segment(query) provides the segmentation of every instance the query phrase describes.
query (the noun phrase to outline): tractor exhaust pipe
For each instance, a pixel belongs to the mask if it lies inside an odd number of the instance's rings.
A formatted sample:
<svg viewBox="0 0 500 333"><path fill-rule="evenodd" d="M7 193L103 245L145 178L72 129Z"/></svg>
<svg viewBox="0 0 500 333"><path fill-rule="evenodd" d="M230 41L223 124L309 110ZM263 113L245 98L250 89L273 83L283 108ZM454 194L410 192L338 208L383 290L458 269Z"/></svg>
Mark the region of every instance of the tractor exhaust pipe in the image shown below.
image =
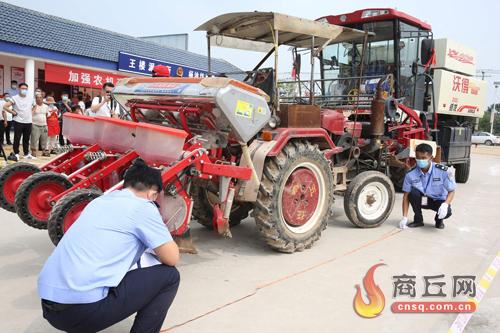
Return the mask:
<svg viewBox="0 0 500 333"><path fill-rule="evenodd" d="M377 84L375 96L371 103L371 117L370 115L371 134L372 138L377 139L384 135L384 117L385 103L385 99L383 95L382 84L383 80L381 79Z"/></svg>
<svg viewBox="0 0 500 333"><path fill-rule="evenodd" d="M386 99L384 95L384 91L381 85L388 79L391 84L391 91L392 89L392 84L393 80L392 73L382 78L377 83L375 96L371 103L370 130L371 138L370 151L372 152L377 150L381 148L382 143L381 139L385 132L385 125L384 121L385 113L385 107Z"/></svg>

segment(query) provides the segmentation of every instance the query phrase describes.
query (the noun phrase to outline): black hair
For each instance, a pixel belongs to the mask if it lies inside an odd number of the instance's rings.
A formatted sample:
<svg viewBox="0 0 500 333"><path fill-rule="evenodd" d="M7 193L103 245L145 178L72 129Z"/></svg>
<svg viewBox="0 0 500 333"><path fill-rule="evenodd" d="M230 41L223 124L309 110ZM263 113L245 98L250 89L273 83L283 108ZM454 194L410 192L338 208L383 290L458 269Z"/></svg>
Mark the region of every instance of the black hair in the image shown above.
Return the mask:
<svg viewBox="0 0 500 333"><path fill-rule="evenodd" d="M24 82L22 82L18 84L18 87L21 88L22 86L26 86L26 88L28 88L28 84Z"/></svg>
<svg viewBox="0 0 500 333"><path fill-rule="evenodd" d="M104 88L109 87L114 88L115 87L113 83L109 82L105 82L107 83L104 83L102 89L106 89Z"/></svg>
<svg viewBox="0 0 500 333"><path fill-rule="evenodd" d="M433 147L426 143L422 143L418 145L417 144L415 151L418 152L425 153L429 153L431 156L433 152Z"/></svg>
<svg viewBox="0 0 500 333"><path fill-rule="evenodd" d="M64 90L61 94L61 96L64 95L68 95L69 97L69 93L65 91Z"/></svg>
<svg viewBox="0 0 500 333"><path fill-rule="evenodd" d="M159 192L162 188L162 181L161 174L160 170L148 166L142 158L138 158L133 161L131 166L127 169L124 175L124 188L132 188L136 190L141 191L152 189L155 186Z"/></svg>
<svg viewBox="0 0 500 333"><path fill-rule="evenodd" d="M19 83L15 80L12 80L11 83L12 84L16 84Z"/></svg>
<svg viewBox="0 0 500 333"><path fill-rule="evenodd" d="M72 112L74 112L78 109L82 110L81 109L80 105L76 104L71 107Z"/></svg>

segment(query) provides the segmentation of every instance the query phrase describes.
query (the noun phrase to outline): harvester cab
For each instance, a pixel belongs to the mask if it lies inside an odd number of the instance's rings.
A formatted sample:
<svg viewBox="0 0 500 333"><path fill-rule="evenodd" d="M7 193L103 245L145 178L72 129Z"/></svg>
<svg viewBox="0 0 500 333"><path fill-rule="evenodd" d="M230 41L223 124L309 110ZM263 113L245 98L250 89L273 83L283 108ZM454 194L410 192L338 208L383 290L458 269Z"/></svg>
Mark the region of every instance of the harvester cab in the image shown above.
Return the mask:
<svg viewBox="0 0 500 333"><path fill-rule="evenodd" d="M474 77L476 56L474 50L448 39L434 39L431 25L407 14L390 8L372 8L339 15L322 16L318 21L354 28L373 33L366 43L358 39L340 43L332 43L324 48L320 57L321 79L317 81L322 91L316 102L325 107L341 111L350 119L356 117L362 123L369 122L371 105L378 83L390 76L392 80L381 83L383 94L389 98L386 107L386 126L385 135L395 140L389 149L396 156L391 161L391 177L400 187L405 168L412 164L409 147L415 144L414 140L431 140L438 150L436 160L456 167L456 181L467 182L470 166L470 155L471 135L478 118L482 117L486 98L486 83ZM389 121L390 115L396 115L396 121ZM295 99L297 95L291 94L286 98Z"/></svg>

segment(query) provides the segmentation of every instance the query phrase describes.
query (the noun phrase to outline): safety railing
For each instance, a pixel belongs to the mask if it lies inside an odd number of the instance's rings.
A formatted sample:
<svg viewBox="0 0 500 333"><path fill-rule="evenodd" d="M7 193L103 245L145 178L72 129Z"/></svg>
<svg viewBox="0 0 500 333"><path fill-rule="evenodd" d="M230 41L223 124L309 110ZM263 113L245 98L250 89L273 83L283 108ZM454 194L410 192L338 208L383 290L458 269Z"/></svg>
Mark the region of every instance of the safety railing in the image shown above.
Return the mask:
<svg viewBox="0 0 500 333"><path fill-rule="evenodd" d="M314 103L324 107L333 107L343 109L348 109L355 108L357 104L360 107L369 107L373 98L378 81L384 76L381 75L375 75L371 76L363 76L360 83L360 77L348 77L338 78L316 79L313 81L314 87ZM278 83L281 103L292 103L307 104L310 102L311 88L311 80L280 80ZM358 92L359 94L359 102L358 99Z"/></svg>

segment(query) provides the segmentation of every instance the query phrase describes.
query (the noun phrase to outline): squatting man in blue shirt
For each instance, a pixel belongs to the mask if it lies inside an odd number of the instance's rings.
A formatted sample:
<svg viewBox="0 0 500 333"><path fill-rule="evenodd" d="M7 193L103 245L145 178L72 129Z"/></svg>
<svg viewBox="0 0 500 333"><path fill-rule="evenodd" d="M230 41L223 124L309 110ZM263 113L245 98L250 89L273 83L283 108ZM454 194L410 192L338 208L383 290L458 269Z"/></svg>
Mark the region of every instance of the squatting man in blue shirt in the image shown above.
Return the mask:
<svg viewBox="0 0 500 333"><path fill-rule="evenodd" d="M136 313L135 319L130 332L145 333L159 332L168 310L174 299L181 279L175 266L179 259L179 251L160 215L158 208L154 202L162 188L160 171L148 166L138 158L124 175L124 189L104 195L90 202L76 221L64 236L43 267L38 280L38 289L42 304L43 315L54 328L68 332L98 332ZM153 249L161 264L141 269L139 259L147 248ZM139 269L129 269L138 262Z"/></svg>
<svg viewBox="0 0 500 333"><path fill-rule="evenodd" d="M425 143L421 143L415 148L416 158L416 166L406 174L404 181L403 188L404 193L402 207L403 217L400 223L400 228L405 229L407 226L411 228L424 226L422 213L422 209L429 209L437 212L434 219L436 228L440 229L444 228L443 220L448 218L452 215L451 204L454 197L456 186L453 176L448 171L448 167L443 165L432 162L432 156L433 150L431 146ZM409 204L412 208L414 213L414 218L413 222L408 224L408 218Z"/></svg>

